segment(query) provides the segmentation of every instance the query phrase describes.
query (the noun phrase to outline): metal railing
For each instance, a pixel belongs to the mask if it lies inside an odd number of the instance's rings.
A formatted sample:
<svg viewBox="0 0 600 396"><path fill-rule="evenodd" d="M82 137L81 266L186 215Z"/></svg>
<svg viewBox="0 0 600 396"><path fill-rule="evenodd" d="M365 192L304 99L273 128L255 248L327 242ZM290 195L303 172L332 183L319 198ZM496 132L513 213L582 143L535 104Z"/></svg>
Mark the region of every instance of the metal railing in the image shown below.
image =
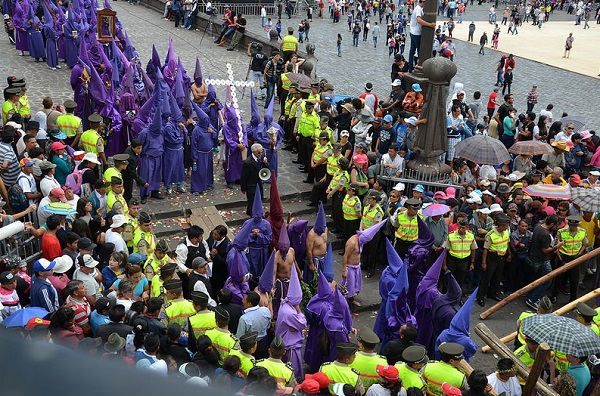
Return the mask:
<svg viewBox="0 0 600 396"><path fill-rule="evenodd" d="M402 182L405 186L405 193L410 192L416 185L420 184L424 186L426 190L435 192L444 190L449 187L454 187L456 190L456 199L465 194L464 193L464 187L459 185L453 185L451 182L451 174L436 174L426 171L421 172L410 169L405 169L403 172L402 177L397 177L381 175L378 178L385 191L390 191L397 183Z"/></svg>
<svg viewBox="0 0 600 396"><path fill-rule="evenodd" d="M26 230L14 233L0 241L0 256L3 258L9 255L15 255L26 261L30 266L33 262L41 257L42 246L40 237L36 237ZM18 220L24 222L30 222L37 226L38 222L36 211L35 211Z"/></svg>

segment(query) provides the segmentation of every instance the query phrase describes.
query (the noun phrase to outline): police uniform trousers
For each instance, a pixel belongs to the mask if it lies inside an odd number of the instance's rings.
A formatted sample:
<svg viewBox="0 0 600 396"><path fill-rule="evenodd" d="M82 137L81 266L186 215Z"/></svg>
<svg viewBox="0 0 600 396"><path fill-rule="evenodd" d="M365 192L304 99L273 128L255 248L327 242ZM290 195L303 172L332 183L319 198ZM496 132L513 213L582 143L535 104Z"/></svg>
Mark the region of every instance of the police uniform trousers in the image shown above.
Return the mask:
<svg viewBox="0 0 600 396"><path fill-rule="evenodd" d="M345 219L344 218L343 223L344 236L346 240L353 236L359 228L360 226L360 219L353 219L351 220Z"/></svg>
<svg viewBox="0 0 600 396"><path fill-rule="evenodd" d="M579 269L580 265L573 268L558 277L555 281L552 291L552 296L557 297L561 289L566 289L566 283L568 279L569 285L569 302L574 301L577 297L578 288L579 284ZM558 262L556 268L562 267L565 264L570 262L581 256L572 256L561 254L564 264Z"/></svg>
<svg viewBox="0 0 600 396"><path fill-rule="evenodd" d="M407 241L396 238L395 241L394 247L399 256L403 261L408 253L409 246L410 247L414 241Z"/></svg>
<svg viewBox="0 0 600 396"><path fill-rule="evenodd" d="M466 277L469 270L469 265L471 256L460 259L451 255L452 254L447 254L446 259L446 263L448 268L452 273L454 277L459 285L462 291L463 297L466 292Z"/></svg>
<svg viewBox="0 0 600 396"><path fill-rule="evenodd" d="M344 219L343 215L342 204L346 194L346 191L337 191L332 198L332 217L334 225L333 229L334 228L341 228L343 232L343 223Z"/></svg>
<svg viewBox="0 0 600 396"><path fill-rule="evenodd" d="M304 165L306 170L309 171L309 175L311 175L312 171L310 164L311 157L314 149L313 141L312 137L307 137L300 135L299 146L299 158L300 162Z"/></svg>
<svg viewBox="0 0 600 396"><path fill-rule="evenodd" d="M313 185L313 188L309 199L312 203L317 204L320 202L326 203L327 199L326 191L334 175L327 174L325 182L318 182Z"/></svg>
<svg viewBox="0 0 600 396"><path fill-rule="evenodd" d="M505 256L501 256L492 251L488 251L486 262L487 266L477 295L477 299L484 299L486 295L493 298L500 290L499 288L504 270L505 260Z"/></svg>

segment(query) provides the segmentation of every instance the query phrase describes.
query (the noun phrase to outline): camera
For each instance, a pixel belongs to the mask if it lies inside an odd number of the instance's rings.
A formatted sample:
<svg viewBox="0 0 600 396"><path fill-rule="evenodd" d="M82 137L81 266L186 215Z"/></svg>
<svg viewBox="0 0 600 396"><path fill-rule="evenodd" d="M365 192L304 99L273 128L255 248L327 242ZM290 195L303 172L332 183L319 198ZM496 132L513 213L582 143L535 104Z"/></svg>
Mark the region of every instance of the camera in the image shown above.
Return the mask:
<svg viewBox="0 0 600 396"><path fill-rule="evenodd" d="M253 56L262 49L262 44L255 42L250 42L249 45L250 52L251 56Z"/></svg>

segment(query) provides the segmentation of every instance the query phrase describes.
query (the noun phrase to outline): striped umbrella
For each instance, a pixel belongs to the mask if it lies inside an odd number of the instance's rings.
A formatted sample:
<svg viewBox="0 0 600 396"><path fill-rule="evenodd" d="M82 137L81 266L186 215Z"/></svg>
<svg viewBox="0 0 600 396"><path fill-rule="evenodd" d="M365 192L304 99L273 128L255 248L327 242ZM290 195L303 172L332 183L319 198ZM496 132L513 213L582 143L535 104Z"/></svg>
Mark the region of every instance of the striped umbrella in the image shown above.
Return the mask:
<svg viewBox="0 0 600 396"><path fill-rule="evenodd" d="M567 200L571 199L571 192L568 186L563 186L548 184L534 184L536 185L531 185L523 189L523 192L531 196L537 196L549 199L562 200Z"/></svg>
<svg viewBox="0 0 600 396"><path fill-rule="evenodd" d="M579 206L583 211L596 212L600 212L600 190L593 188L573 188L572 191L572 199L573 203Z"/></svg>
<svg viewBox="0 0 600 396"><path fill-rule="evenodd" d="M496 139L489 137L486 135L476 135L459 142L455 147L456 156L472 161L480 165L497 165L502 163L511 159L510 155L503 143Z"/></svg>
<svg viewBox="0 0 600 396"><path fill-rule="evenodd" d="M42 207L43 211L59 215L66 215L64 216L71 215L77 213L77 212L71 205L67 203L57 202L53 202Z"/></svg>
<svg viewBox="0 0 600 396"><path fill-rule="evenodd" d="M574 127L573 133L580 131L585 125L586 121L584 117L580 116L572 115L574 116L568 116L562 117L559 121L561 122L563 129L567 124L572 123Z"/></svg>
<svg viewBox="0 0 600 396"><path fill-rule="evenodd" d="M544 142L530 140L528 141L523 141L517 142L510 147L508 151L511 153L518 155L526 155L530 156L535 155L552 154L554 151L553 147L548 144Z"/></svg>

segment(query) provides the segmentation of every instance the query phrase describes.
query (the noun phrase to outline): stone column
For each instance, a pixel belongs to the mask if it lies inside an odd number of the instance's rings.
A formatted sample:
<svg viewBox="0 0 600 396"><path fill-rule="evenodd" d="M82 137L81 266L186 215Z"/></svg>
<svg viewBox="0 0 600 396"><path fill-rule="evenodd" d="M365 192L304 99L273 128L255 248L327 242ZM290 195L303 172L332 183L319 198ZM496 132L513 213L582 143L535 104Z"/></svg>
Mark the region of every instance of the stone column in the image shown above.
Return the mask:
<svg viewBox="0 0 600 396"><path fill-rule="evenodd" d="M426 60L431 58L433 47L433 41L435 38L435 28L431 28L426 26L422 26L422 32L420 46L418 54L418 66L422 66ZM425 2L423 19L427 22L431 22L435 23L437 15L437 8L438 4L437 0L426 0Z"/></svg>

